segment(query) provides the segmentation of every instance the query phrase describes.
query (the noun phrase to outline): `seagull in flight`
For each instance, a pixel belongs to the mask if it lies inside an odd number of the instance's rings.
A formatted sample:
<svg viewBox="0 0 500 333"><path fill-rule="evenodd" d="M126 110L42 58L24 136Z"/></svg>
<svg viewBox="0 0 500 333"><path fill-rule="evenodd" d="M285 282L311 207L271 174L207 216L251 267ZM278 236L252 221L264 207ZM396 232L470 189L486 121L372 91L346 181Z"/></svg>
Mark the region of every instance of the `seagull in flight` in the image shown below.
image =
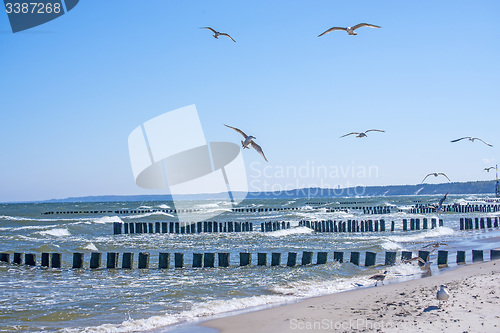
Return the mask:
<svg viewBox="0 0 500 333"><path fill-rule="evenodd" d="M433 208L436 209L436 213L437 211L439 215L443 210L442 206L443 204L443 203L447 197L447 196L449 193L449 192L445 194L443 198L439 201L438 205L428 205L429 208ZM443 242L442 244L444 244Z"/></svg>
<svg viewBox="0 0 500 333"><path fill-rule="evenodd" d="M483 172L484 171L487 171L488 172L492 169L496 169L496 167L492 166L493 167L484 168Z"/></svg>
<svg viewBox="0 0 500 333"><path fill-rule="evenodd" d="M417 256L417 257L412 258L408 260L405 260L404 263L406 264L410 263L414 261L418 261L421 265L421 269L426 271L430 270L430 265L433 263L428 260L426 261L421 258L422 257Z"/></svg>
<svg viewBox="0 0 500 333"><path fill-rule="evenodd" d="M468 139L469 141L474 142L476 140L478 140L491 147L493 147L492 145L479 138L475 137L464 137L450 141L453 142L457 142L464 139Z"/></svg>
<svg viewBox="0 0 500 333"><path fill-rule="evenodd" d="M371 131L384 132L386 131L382 130L374 129L370 129L364 132L352 132L344 135L339 138L345 137L351 135L357 135L355 136L359 138L366 137L367 137L367 134L365 134Z"/></svg>
<svg viewBox="0 0 500 333"><path fill-rule="evenodd" d="M333 27L327 30L319 35L317 36L319 37L329 33L332 31L341 30L345 31L349 34L347 35L357 35L357 33L353 30L355 30L362 27L381 28L381 27L376 25L365 23L361 23L351 27Z"/></svg>
<svg viewBox="0 0 500 333"><path fill-rule="evenodd" d="M230 35L226 33L222 33L217 31L210 27L203 27L199 29L206 29L210 30L214 33L213 37L217 39L218 39L219 36L225 36L229 37L232 41L236 43L236 42Z"/></svg>
<svg viewBox="0 0 500 333"><path fill-rule="evenodd" d="M224 124L225 126L234 130L242 135L245 139L245 141L241 140L241 142L243 149L249 149L249 144L253 148L264 158L266 162L268 162L267 158L265 156L263 151L261 147L252 140L257 139L253 136L250 136L246 135L243 131L237 128Z"/></svg>
<svg viewBox="0 0 500 333"><path fill-rule="evenodd" d="M421 183L422 183L428 178L426 177L432 176L439 177L437 176L441 175L447 178L449 182L450 181L451 181L446 174L445 174L441 172L439 173L430 173L427 175L425 177L422 181Z"/></svg>

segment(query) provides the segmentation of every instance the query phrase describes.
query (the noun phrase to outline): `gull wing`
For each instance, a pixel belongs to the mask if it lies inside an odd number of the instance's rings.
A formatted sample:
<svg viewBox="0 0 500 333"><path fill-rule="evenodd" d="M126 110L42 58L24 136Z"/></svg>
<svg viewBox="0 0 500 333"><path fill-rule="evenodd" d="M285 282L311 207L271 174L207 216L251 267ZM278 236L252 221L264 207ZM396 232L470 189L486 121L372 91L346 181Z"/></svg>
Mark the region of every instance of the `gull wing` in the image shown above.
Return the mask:
<svg viewBox="0 0 500 333"><path fill-rule="evenodd" d="M339 30L347 31L347 28L339 27L333 27L329 29L317 36L319 37L329 33L332 31Z"/></svg>
<svg viewBox="0 0 500 333"><path fill-rule="evenodd" d="M268 162L267 158L265 156L263 151L261 147L253 141L251 141L251 145L266 161L267 162Z"/></svg>
<svg viewBox="0 0 500 333"><path fill-rule="evenodd" d="M429 174L425 176L421 183L422 183L430 176L435 174L433 173L429 173Z"/></svg>
<svg viewBox="0 0 500 333"><path fill-rule="evenodd" d="M352 27L352 30L355 30L362 27L381 28L381 27L376 25L365 23L361 23L359 24L358 24Z"/></svg>
<svg viewBox="0 0 500 333"><path fill-rule="evenodd" d="M423 264L425 265L426 263L422 258L417 256L418 257L415 257L406 261L405 262L405 263L409 263L414 261L418 261Z"/></svg>
<svg viewBox="0 0 500 333"><path fill-rule="evenodd" d="M232 41L236 43L236 42L229 34L225 33L220 33L220 35L229 37Z"/></svg>
<svg viewBox="0 0 500 333"><path fill-rule="evenodd" d="M479 138L473 138L476 139L482 142L491 147L494 147L492 145Z"/></svg>
<svg viewBox="0 0 500 333"><path fill-rule="evenodd" d="M384 130L372 129L368 129L370 130L365 131L365 133L372 131L385 132Z"/></svg>
<svg viewBox="0 0 500 333"><path fill-rule="evenodd" d="M199 29L206 29L210 30L214 33L216 33L216 32L213 28L209 27L202 27Z"/></svg>
<svg viewBox="0 0 500 333"><path fill-rule="evenodd" d="M247 136L242 130L241 130L237 128L224 124L225 126L234 130L241 134L246 140Z"/></svg>
<svg viewBox="0 0 500 333"><path fill-rule="evenodd" d="M484 168L483 172L484 171L485 171L489 172L491 169L495 169L495 167L487 167L489 168Z"/></svg>
<svg viewBox="0 0 500 333"><path fill-rule="evenodd" d="M448 181L451 181L446 174L442 173L438 173L438 175L442 175L448 179Z"/></svg>
<svg viewBox="0 0 500 333"><path fill-rule="evenodd" d="M464 139L471 139L471 137L464 137L450 141L453 142L457 142Z"/></svg>
<svg viewBox="0 0 500 333"><path fill-rule="evenodd" d="M349 135L355 134L356 135L361 134L358 132L353 132L346 134L340 137L340 138L345 137Z"/></svg>
<svg viewBox="0 0 500 333"><path fill-rule="evenodd" d="M450 193L446 193L444 197L439 201L439 203L438 207L441 207L443 203L447 197L447 195Z"/></svg>

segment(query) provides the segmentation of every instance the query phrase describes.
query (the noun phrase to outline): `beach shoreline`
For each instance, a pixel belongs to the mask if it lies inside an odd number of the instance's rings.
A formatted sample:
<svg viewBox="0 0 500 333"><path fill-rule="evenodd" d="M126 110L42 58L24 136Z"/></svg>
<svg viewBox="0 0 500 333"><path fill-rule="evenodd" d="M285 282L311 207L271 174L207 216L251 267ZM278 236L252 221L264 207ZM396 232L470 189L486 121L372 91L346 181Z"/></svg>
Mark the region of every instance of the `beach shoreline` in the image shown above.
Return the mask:
<svg viewBox="0 0 500 333"><path fill-rule="evenodd" d="M495 311L500 303L500 260L481 263L468 264L431 276L370 288L364 288L305 299L298 302L209 320L199 323L198 326L213 329L222 332L344 332L366 332L370 331L393 332L404 330L408 332L427 331L482 332L498 332L500 325L500 315ZM436 297L436 293L440 284L446 284L450 290L450 300L440 307Z"/></svg>

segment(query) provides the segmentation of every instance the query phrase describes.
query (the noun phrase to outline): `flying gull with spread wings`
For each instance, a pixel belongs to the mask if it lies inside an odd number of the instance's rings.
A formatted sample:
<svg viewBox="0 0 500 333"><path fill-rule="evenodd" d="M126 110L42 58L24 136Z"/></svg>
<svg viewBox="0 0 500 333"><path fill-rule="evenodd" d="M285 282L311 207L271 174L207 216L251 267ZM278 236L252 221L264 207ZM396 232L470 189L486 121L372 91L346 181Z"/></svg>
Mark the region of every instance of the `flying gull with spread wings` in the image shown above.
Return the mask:
<svg viewBox="0 0 500 333"><path fill-rule="evenodd" d="M488 172L492 169L496 169L496 167L492 166L493 167L484 168L483 171L487 171Z"/></svg>
<svg viewBox="0 0 500 333"><path fill-rule="evenodd" d="M226 36L232 40L232 41L236 43L236 42L230 35L226 33L222 33L217 31L210 27L203 27L199 29L206 29L210 30L214 33L213 37L217 39L218 39L219 36Z"/></svg>
<svg viewBox="0 0 500 333"><path fill-rule="evenodd" d="M386 132L383 130L374 129L370 129L364 132L352 132L344 135L339 138L345 137L351 135L357 135L355 136L359 138L366 137L367 137L367 135L366 133L373 131L382 132Z"/></svg>
<svg viewBox="0 0 500 333"><path fill-rule="evenodd" d="M245 139L245 141L241 140L241 142L243 149L249 149L249 145L253 148L268 162L267 158L265 156L263 151L261 147L252 140L257 139L253 136L250 136L246 135L243 131L237 128L224 124L225 126L234 130L242 135Z"/></svg>
<svg viewBox="0 0 500 333"><path fill-rule="evenodd" d="M467 139L472 142L475 142L473 141L478 140L491 147L493 147L494 146L490 144L479 138L475 137L464 137L450 141L453 142L457 142L462 140Z"/></svg>
<svg viewBox="0 0 500 333"><path fill-rule="evenodd" d="M425 177L422 181L421 183L423 183L429 176L433 176L438 177L440 175L441 175L447 178L449 182L450 181L451 181L446 174L445 174L441 172L437 173L430 173L427 175Z"/></svg>
<svg viewBox="0 0 500 333"><path fill-rule="evenodd" d="M357 29L362 27L381 28L381 27L376 25L365 23L361 23L351 27L333 27L318 35L318 37L322 36L336 30L345 31L349 34L347 35L356 35L358 34L354 31Z"/></svg>
<svg viewBox="0 0 500 333"><path fill-rule="evenodd" d="M443 210L442 206L447 197L447 195L450 193L446 193L442 199L441 199L437 205L428 205L428 208L432 208L436 209L436 213L437 211L439 215Z"/></svg>

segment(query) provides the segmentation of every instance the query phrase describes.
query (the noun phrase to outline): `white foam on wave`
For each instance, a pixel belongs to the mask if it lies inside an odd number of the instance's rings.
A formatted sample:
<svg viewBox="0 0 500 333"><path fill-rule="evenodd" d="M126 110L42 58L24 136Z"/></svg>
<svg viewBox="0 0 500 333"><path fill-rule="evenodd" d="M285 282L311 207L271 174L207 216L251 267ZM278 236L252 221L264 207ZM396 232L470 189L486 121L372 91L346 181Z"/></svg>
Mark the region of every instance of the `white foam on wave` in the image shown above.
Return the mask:
<svg viewBox="0 0 500 333"><path fill-rule="evenodd" d="M73 333L74 332L103 333L114 333L131 332L148 331L180 323L193 321L205 317L213 316L232 311L236 311L254 307L283 302L290 301L295 297L276 295L264 295L262 296L256 296L241 298L234 298L227 300L214 300L194 305L192 309L172 314L158 315L143 319L129 319L117 325L111 324L105 324L94 327L88 327L83 330L79 328L71 329L64 329L63 332Z"/></svg>
<svg viewBox="0 0 500 333"><path fill-rule="evenodd" d="M62 237L71 235L68 229L58 228L57 229L53 229L37 232L40 234L44 235L48 235L58 237Z"/></svg>
<svg viewBox="0 0 500 333"><path fill-rule="evenodd" d="M162 204L158 205L158 208L163 209L170 209L170 206L169 206L165 204Z"/></svg>
<svg viewBox="0 0 500 333"><path fill-rule="evenodd" d="M130 215L124 216L124 218L129 219L137 219L151 216L156 215L161 215L165 216L174 217L174 215L163 212L157 211L156 212L144 213L145 214Z"/></svg>
<svg viewBox="0 0 500 333"><path fill-rule="evenodd" d="M311 229L306 227L294 227L296 228L277 230L278 231L268 232L264 234L267 236L278 237L282 237L291 235L296 234L310 234L314 232L315 231Z"/></svg>
<svg viewBox="0 0 500 333"><path fill-rule="evenodd" d="M447 236L452 235L456 232L452 229L447 227L437 227L439 228L429 230L422 232L417 233L408 235L400 235L388 236L387 239L396 242L411 242L427 238L436 238L442 236Z"/></svg>
<svg viewBox="0 0 500 333"><path fill-rule="evenodd" d="M90 243L87 243L83 246L79 247L78 249L83 250L94 251L98 251L98 249L92 242L88 242Z"/></svg>
<svg viewBox="0 0 500 333"><path fill-rule="evenodd" d="M116 216L104 216L93 220L94 223L103 224L117 222L123 222L123 221L120 217Z"/></svg>
<svg viewBox="0 0 500 333"><path fill-rule="evenodd" d="M399 244L390 240L387 240L381 244L381 247L386 250L400 250L404 248Z"/></svg>

